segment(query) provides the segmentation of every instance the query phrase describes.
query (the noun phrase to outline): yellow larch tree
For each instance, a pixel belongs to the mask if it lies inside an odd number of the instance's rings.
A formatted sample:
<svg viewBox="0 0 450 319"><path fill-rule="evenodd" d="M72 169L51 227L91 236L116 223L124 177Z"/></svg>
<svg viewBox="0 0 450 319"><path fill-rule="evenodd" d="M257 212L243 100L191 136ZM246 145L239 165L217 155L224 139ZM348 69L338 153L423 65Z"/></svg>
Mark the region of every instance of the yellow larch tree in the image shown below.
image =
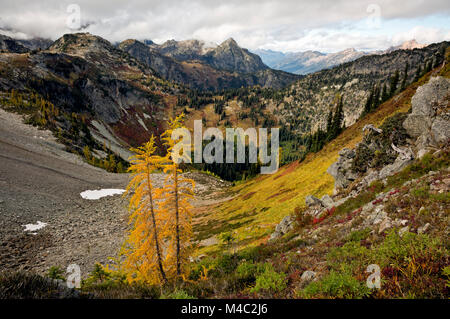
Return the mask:
<svg viewBox="0 0 450 319"><path fill-rule="evenodd" d="M193 180L181 175L182 171L179 167L179 162L172 155L172 151L175 145L181 141L173 140L172 135L173 131L179 128L183 128L184 114L182 114L169 120L168 129L162 134L162 138L167 149L166 162L163 171L167 174L164 188L167 194L164 198L162 205L167 212L173 212L173 222L170 222L170 233L172 238L169 250L168 258L175 258L175 262L176 267L175 271L177 276L183 276L182 264L186 261L189 256L189 249L192 232L192 206L190 202L194 195L195 182ZM177 154L179 159L188 156L187 154ZM169 262L170 266L174 264L173 262Z"/></svg>
<svg viewBox="0 0 450 319"><path fill-rule="evenodd" d="M153 284L158 283L167 283L168 279L165 271L166 257L168 250L163 244L168 236L168 217L158 203L164 196L164 189L154 187L151 174L156 170L161 168L163 163L166 159L156 155L155 137L153 135L149 141L139 148L130 149L136 154L130 158L131 165L128 170L133 176L127 187L125 194L129 194L134 191L130 199L129 208L131 212L130 221L132 228L128 237L122 249L122 254L126 257L123 263L123 268L127 276L128 282L138 281L142 281Z"/></svg>

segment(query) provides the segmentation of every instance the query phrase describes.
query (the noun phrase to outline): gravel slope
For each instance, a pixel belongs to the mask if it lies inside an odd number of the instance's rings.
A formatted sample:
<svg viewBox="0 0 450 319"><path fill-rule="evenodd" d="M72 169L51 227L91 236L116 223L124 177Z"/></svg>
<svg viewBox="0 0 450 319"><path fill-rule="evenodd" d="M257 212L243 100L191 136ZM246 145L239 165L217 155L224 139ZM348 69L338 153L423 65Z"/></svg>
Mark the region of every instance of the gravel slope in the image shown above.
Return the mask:
<svg viewBox="0 0 450 319"><path fill-rule="evenodd" d="M115 256L123 241L127 225L127 203L120 195L105 197L98 200L88 200L81 198L80 192L102 188L125 188L130 177L126 174L111 174L83 162L78 156L65 152L63 146L56 142L50 131L43 131L23 123L21 116L0 109L0 270L24 270L45 273L50 266L58 265L65 269L70 263L76 263L80 266L83 278L91 270L95 262L105 263L109 257ZM200 200L213 192L223 188L226 184L204 174L189 173L196 181ZM32 234L24 231L24 224L36 224L40 220L48 225ZM163 179L162 175L156 176L160 183Z"/></svg>

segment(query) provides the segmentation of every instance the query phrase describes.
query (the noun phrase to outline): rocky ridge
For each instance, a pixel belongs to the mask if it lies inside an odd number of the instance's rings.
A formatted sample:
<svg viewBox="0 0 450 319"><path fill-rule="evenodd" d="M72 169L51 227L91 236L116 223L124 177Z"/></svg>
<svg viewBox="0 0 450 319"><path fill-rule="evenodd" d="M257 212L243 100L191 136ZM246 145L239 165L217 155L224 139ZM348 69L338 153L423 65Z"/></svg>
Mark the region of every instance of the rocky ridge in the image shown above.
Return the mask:
<svg viewBox="0 0 450 319"><path fill-rule="evenodd" d="M130 39L119 43L118 48L128 53L141 62L149 66L165 79L179 83L194 89L214 91L231 88L237 88L258 85L265 87L280 89L292 83L300 78L299 76L281 71L273 70L264 65L259 57L239 47L235 41L231 39L214 48L210 46L206 48L204 43L197 40L179 41L170 40L161 45L152 44L148 45L136 40Z"/></svg>

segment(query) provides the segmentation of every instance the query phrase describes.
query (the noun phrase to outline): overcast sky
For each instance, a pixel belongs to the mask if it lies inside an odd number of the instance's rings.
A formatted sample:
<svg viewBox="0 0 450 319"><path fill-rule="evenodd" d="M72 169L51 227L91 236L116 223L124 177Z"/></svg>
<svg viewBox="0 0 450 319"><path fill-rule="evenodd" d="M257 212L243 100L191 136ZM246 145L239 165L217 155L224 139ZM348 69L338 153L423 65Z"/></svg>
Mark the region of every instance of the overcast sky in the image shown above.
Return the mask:
<svg viewBox="0 0 450 319"><path fill-rule="evenodd" d="M82 31L99 35L113 42L131 38L142 40L150 39L157 43L161 43L169 39L182 40L194 38L219 43L232 36L242 47L251 49L262 48L283 51L295 51L316 50L324 52L334 52L352 47L361 50L385 49L389 47L414 38L420 43L428 43L450 40L450 5L448 0L432 0L382 1L296 0L273 1L267 0L229 0L225 1L205 0L166 0L162 1L142 0L63 1L59 0L35 1L13 0L0 0L0 33L18 37L28 37L37 36L55 39L66 33ZM78 20L78 7L80 11Z"/></svg>

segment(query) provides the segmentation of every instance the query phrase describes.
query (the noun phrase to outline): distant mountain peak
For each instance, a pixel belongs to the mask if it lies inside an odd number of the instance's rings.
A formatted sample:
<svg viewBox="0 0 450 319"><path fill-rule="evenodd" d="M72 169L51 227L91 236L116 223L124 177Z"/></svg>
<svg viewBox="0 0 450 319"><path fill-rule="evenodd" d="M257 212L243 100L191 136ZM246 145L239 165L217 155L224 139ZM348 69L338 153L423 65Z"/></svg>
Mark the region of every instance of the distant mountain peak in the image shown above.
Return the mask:
<svg viewBox="0 0 450 319"><path fill-rule="evenodd" d="M418 43L415 39L414 39L407 41L403 42L400 46L401 49L409 49L422 48L426 46L423 44Z"/></svg>
<svg viewBox="0 0 450 319"><path fill-rule="evenodd" d="M415 39L411 39L402 43L401 44L396 46L392 46L385 51L387 53L397 50L407 50L420 49L425 47L427 45L418 43Z"/></svg>
<svg viewBox="0 0 450 319"><path fill-rule="evenodd" d="M231 37L229 38L223 42L222 42L221 46L223 45L234 46L238 46L237 42Z"/></svg>
<svg viewBox="0 0 450 319"><path fill-rule="evenodd" d="M88 32L82 33L72 33L63 35L63 36L55 41L49 48L51 50L65 52L70 52L74 51L90 49L94 49L97 51L101 49L108 49L112 47L111 43L99 36L93 35Z"/></svg>

